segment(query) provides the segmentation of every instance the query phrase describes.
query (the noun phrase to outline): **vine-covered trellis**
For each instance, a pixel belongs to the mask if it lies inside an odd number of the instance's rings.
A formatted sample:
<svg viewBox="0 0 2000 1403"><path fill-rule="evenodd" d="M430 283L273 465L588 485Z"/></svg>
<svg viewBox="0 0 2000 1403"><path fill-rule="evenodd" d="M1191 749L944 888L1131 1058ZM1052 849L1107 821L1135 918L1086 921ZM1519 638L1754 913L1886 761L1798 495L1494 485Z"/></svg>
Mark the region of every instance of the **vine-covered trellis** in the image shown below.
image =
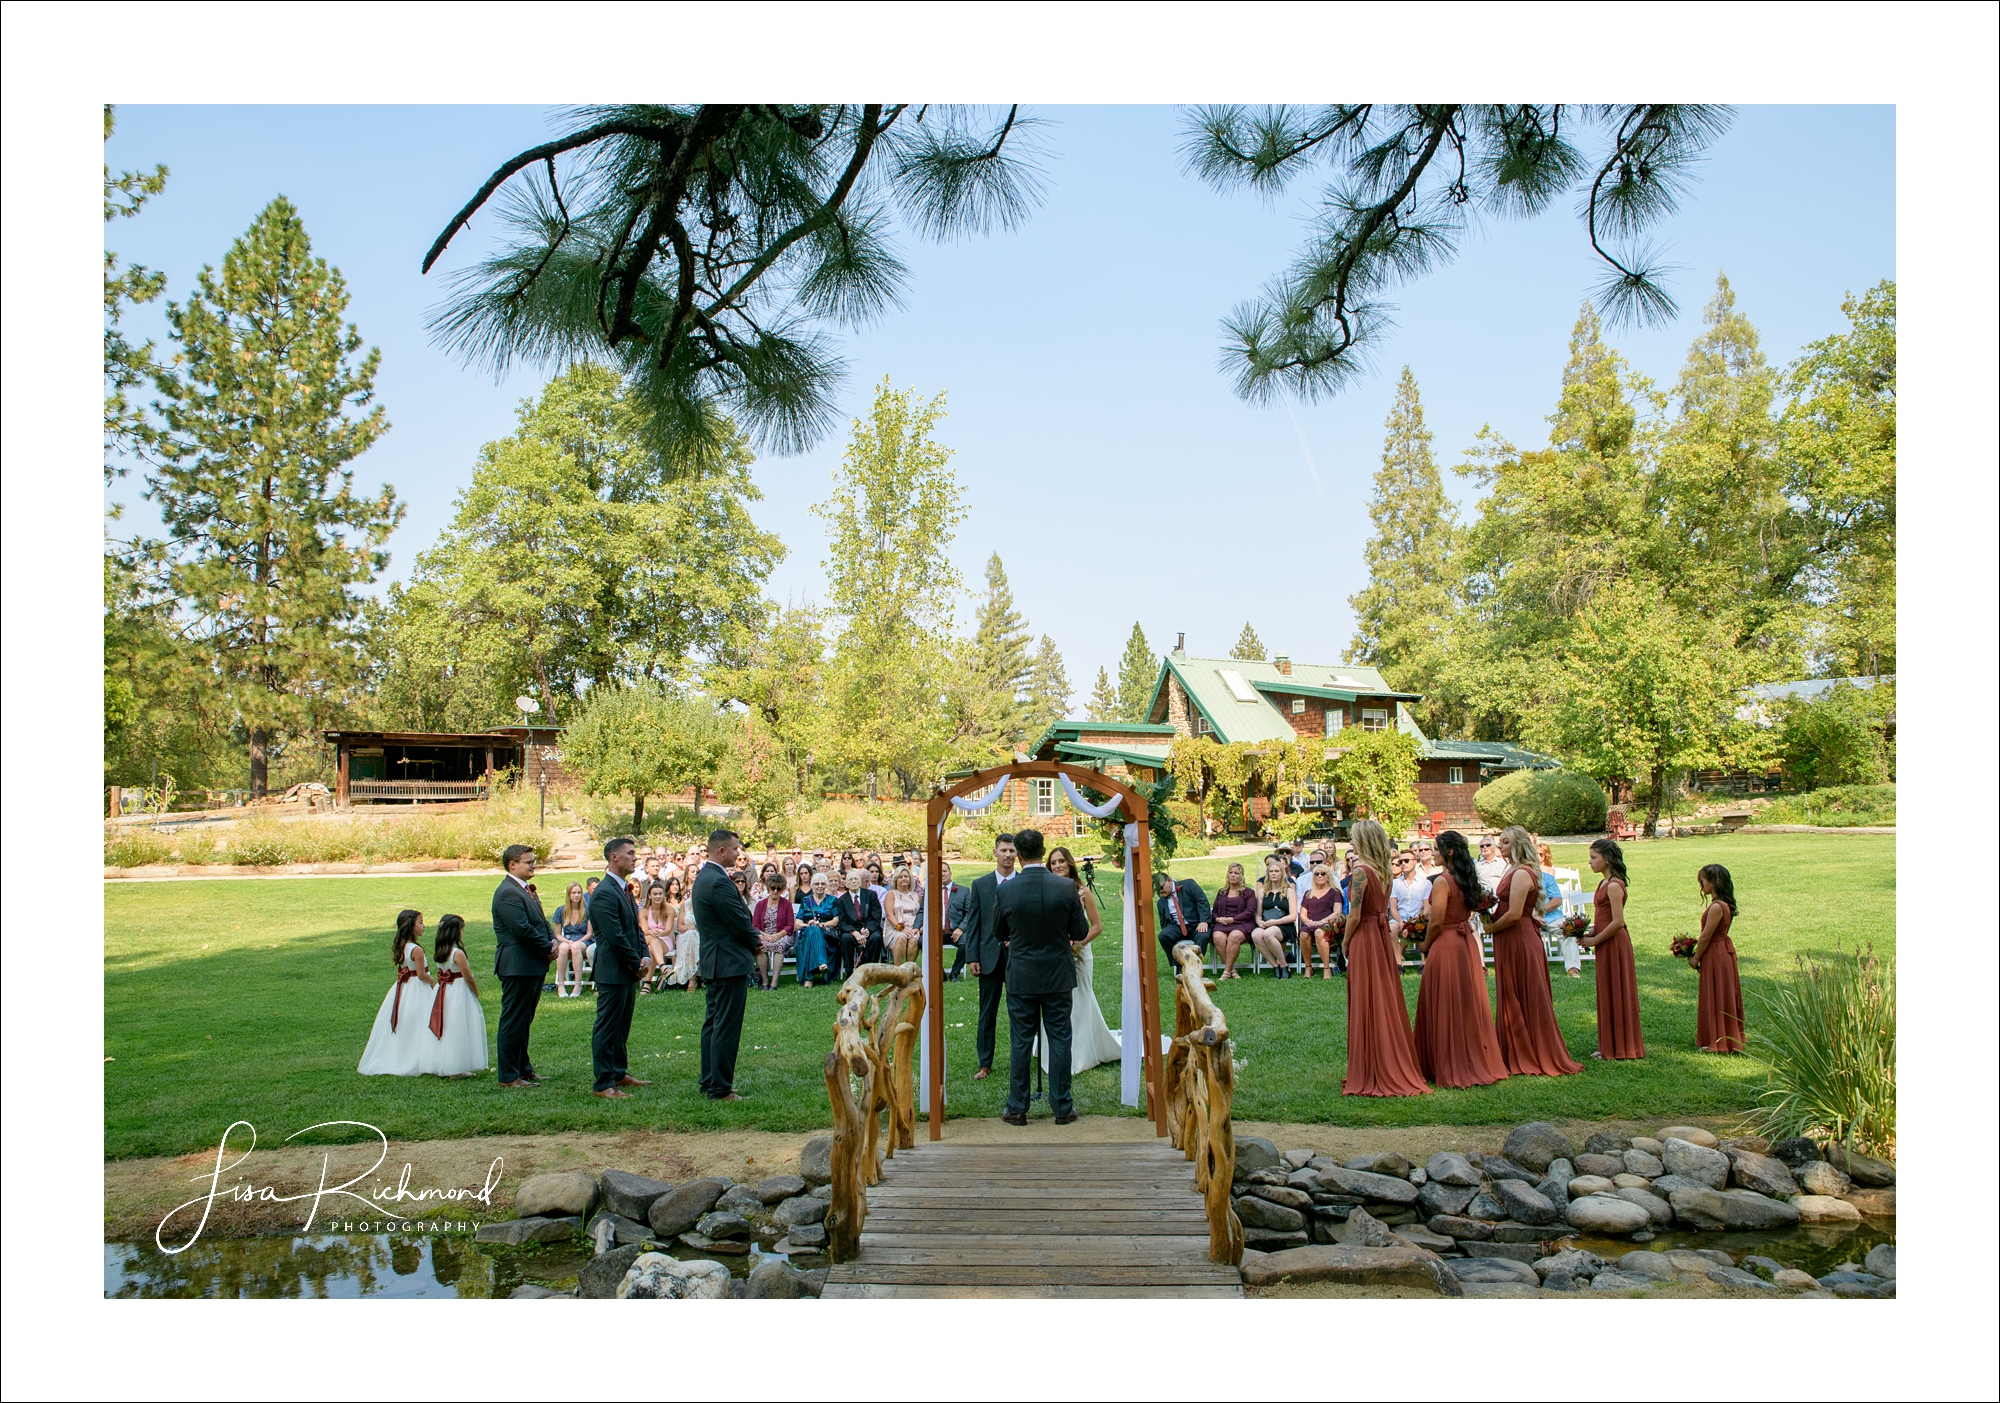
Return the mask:
<svg viewBox="0 0 2000 1403"><path fill-rule="evenodd" d="M1221 742L1206 736L1177 736L1170 744L1166 768L1171 777L1194 795L1202 810L1227 830L1233 818L1251 819L1248 803L1256 786L1263 785L1274 798L1274 812L1290 788L1326 780L1328 740L1317 737L1298 737L1289 742Z"/></svg>

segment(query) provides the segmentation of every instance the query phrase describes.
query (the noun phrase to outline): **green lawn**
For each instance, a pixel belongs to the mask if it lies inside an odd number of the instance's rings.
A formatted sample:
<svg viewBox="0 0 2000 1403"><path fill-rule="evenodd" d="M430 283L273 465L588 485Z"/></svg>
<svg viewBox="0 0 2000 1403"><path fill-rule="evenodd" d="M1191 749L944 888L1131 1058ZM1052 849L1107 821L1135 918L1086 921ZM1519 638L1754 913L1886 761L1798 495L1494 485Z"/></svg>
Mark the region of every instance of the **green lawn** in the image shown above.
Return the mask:
<svg viewBox="0 0 2000 1403"><path fill-rule="evenodd" d="M106 884L105 1156L120 1157L211 1149L232 1120L250 1120L266 1145L321 1120L363 1120L403 1139L610 1129L815 1128L830 1123L820 1066L830 1040L834 991L795 987L751 995L738 1074L743 1103L713 1104L696 1091L701 997L675 992L641 998L630 1039L634 1073L656 1081L629 1101L608 1103L589 1097L592 1001L544 998L533 1036L536 1065L550 1083L534 1091L500 1091L490 1075L470 1081L358 1077L354 1069L391 971L388 942L396 910L415 903L431 921L454 909L464 915L491 1037L499 1019L487 910L493 876L212 881ZM1223 985L1219 995L1244 1065L1234 1106L1239 1119L1347 1124L1504 1123L1547 1117L1665 1118L1730 1112L1750 1105L1762 1078L1754 1061L1694 1052L1695 985L1685 965L1666 954L1672 936L1697 929L1696 868L1721 860L1735 874L1741 910L1735 929L1753 1026L1758 988L1789 973L1794 954L1868 942L1894 956L1894 838L1884 836L1741 835L1628 845L1648 1059L1637 1063L1596 1063L1593 984L1555 976L1556 1008L1572 1052L1588 1064L1580 1077L1513 1079L1493 1087L1396 1100L1341 1097L1345 1028L1344 984L1260 977ZM976 985L948 984L945 999L953 1115L997 1116L1004 1099L1005 1021L995 1079L973 1084ZM1114 1027L1119 1023L1116 871L1100 869L1110 935L1097 964L1096 991ZM1136 1114L1118 1106L1118 1068L1105 1065L1076 1079L1078 1108L1088 1114ZM1174 865L1213 889L1227 862L1208 857ZM1581 846L1557 845L1557 863L1586 869ZM1414 972L1405 981L1413 1012L1418 984Z"/></svg>

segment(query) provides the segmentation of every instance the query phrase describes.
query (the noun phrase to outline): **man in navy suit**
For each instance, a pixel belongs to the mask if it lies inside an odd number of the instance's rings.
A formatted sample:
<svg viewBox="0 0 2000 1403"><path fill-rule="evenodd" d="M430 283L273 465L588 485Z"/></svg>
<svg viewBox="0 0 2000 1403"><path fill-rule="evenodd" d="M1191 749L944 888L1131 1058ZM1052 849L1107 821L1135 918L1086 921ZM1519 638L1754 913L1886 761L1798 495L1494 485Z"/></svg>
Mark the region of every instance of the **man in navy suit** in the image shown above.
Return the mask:
<svg viewBox="0 0 2000 1403"><path fill-rule="evenodd" d="M501 983L501 1011L496 1040L496 1061L499 1084L517 1089L541 1084L528 1053L529 1034L553 950L553 941L544 910L530 884L535 873L536 857L533 848L519 843L506 848L502 856L505 875L492 896L491 917L495 938L495 972Z"/></svg>
<svg viewBox="0 0 2000 1403"><path fill-rule="evenodd" d="M1053 877L1042 863L1045 837L1032 827L1015 834L1014 847L1023 865L1017 876L997 888L992 936L1006 951L1006 990L1010 1027L1009 1094L1002 1120L1015 1125L1026 1125L1032 1040L1040 1027L1049 1039L1049 1099L1058 1126L1078 1119L1071 1096L1071 996L1076 984L1074 948L1088 935L1089 927L1074 880Z"/></svg>
<svg viewBox="0 0 2000 1403"><path fill-rule="evenodd" d="M749 981L756 968L755 960L761 945L747 903L729 875L742 853L740 836L728 830L715 830L708 839L707 859L694 880L690 898L699 934L698 971L706 990L706 1007L701 1036L701 1091L712 1100L732 1101L743 1099L734 1089L733 1080Z"/></svg>
<svg viewBox="0 0 2000 1403"><path fill-rule="evenodd" d="M593 967L597 1004L592 1040L594 1080L593 1095L608 1099L625 1099L630 1094L620 1088L652 1084L648 1080L632 1077L627 1070L627 1043L636 1000L636 985L653 967L639 928L637 908L626 887L626 879L636 867L636 848L631 838L614 838L604 846L607 871L590 896L586 909L596 940Z"/></svg>

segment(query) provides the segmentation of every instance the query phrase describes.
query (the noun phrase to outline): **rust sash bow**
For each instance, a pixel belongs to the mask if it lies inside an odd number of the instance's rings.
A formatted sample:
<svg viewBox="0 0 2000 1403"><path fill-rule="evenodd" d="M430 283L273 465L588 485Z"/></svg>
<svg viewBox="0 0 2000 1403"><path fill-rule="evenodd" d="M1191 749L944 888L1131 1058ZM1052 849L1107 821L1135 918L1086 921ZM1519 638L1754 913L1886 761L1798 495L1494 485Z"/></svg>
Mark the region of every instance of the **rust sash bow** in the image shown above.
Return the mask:
<svg viewBox="0 0 2000 1403"><path fill-rule="evenodd" d="M404 984L411 979L418 977L418 971L405 966L398 969L392 1005L391 1020L392 1033L397 1030L400 1011L401 994Z"/></svg>
<svg viewBox="0 0 2000 1403"><path fill-rule="evenodd" d="M449 968L440 971L436 986L436 992L429 1020L429 1027L434 1036L441 1040L444 1032L445 1008L446 1001L445 992L450 982L465 977L457 971Z"/></svg>

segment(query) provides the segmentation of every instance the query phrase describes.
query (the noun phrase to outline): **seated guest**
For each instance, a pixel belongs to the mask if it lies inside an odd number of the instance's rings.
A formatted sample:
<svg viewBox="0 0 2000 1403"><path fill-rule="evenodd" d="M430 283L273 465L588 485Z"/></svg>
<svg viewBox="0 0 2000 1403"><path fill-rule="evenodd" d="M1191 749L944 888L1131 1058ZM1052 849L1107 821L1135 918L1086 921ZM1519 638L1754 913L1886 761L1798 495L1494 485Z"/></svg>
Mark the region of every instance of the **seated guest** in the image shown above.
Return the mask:
<svg viewBox="0 0 2000 1403"><path fill-rule="evenodd" d="M848 869L845 880L845 889L836 899L838 925L834 979L843 979L861 964L881 962L883 950L883 912L879 897L865 885L863 870L857 867Z"/></svg>
<svg viewBox="0 0 2000 1403"><path fill-rule="evenodd" d="M586 904L587 898L583 884L573 882L568 886L563 907L559 909L555 917L556 939L552 971L559 997L580 997L591 938ZM565 970L570 973L572 987L564 990Z"/></svg>
<svg viewBox="0 0 2000 1403"><path fill-rule="evenodd" d="M1545 905L1541 918L1545 936L1556 943L1568 977L1580 979L1581 948L1576 939L1561 936L1561 926L1566 913L1560 884L1551 870L1553 863L1552 849L1548 843L1537 840L1536 846L1542 867L1542 899Z"/></svg>
<svg viewBox="0 0 2000 1403"><path fill-rule="evenodd" d="M1333 882L1329 853L1322 849L1312 855L1306 895L1299 902L1301 956L1307 978L1311 978L1311 952L1317 948L1323 979L1330 980L1334 977L1334 955L1340 946L1346 907L1341 891Z"/></svg>
<svg viewBox="0 0 2000 1403"><path fill-rule="evenodd" d="M1163 870L1154 873L1154 887L1157 900L1157 925L1158 937L1168 957L1170 968L1174 946L1183 941L1191 942L1205 954L1210 944L1210 908L1207 896L1198 884L1190 879L1173 880Z"/></svg>
<svg viewBox="0 0 2000 1403"><path fill-rule="evenodd" d="M921 929L918 922L922 900L915 888L914 875L907 866L897 866L892 880L893 884L884 907L885 930L892 963L901 964L915 959L921 945Z"/></svg>
<svg viewBox="0 0 2000 1403"><path fill-rule="evenodd" d="M655 881L648 886L639 911L640 932L653 962L650 988L647 979L642 978L638 986L640 994L656 991L671 963L674 946L675 911L668 897L667 883Z"/></svg>
<svg viewBox="0 0 2000 1403"><path fill-rule="evenodd" d="M791 875L792 879L790 895L796 911L810 895L812 878L815 870L811 863L800 862Z"/></svg>
<svg viewBox="0 0 2000 1403"><path fill-rule="evenodd" d="M1486 891L1498 893L1502 879L1508 874L1509 866L1500 853L1497 838L1488 834L1480 840L1478 860L1474 864L1475 870Z"/></svg>
<svg viewBox="0 0 2000 1403"><path fill-rule="evenodd" d="M942 916L943 938L946 946L955 952L953 965L947 974L948 979L960 979L967 959L964 929L971 898L970 888L957 884L953 877L951 864L941 861L940 872L944 907ZM919 910L919 928L927 930L927 911Z"/></svg>
<svg viewBox="0 0 2000 1403"><path fill-rule="evenodd" d="M886 883L884 870L879 860L870 860L864 869L866 885L876 896L886 912L890 889Z"/></svg>
<svg viewBox="0 0 2000 1403"><path fill-rule="evenodd" d="M1422 913L1429 897L1432 881L1418 870L1416 853L1412 850L1406 849L1394 857L1394 876L1390 882L1389 903L1389 928L1392 936L1400 937L1402 926Z"/></svg>
<svg viewBox="0 0 2000 1403"><path fill-rule="evenodd" d="M1265 875L1258 885L1259 907L1257 923L1252 932L1252 943L1272 967L1278 979L1290 978L1289 957L1285 946L1296 937L1296 902L1285 847L1265 859Z"/></svg>
<svg viewBox="0 0 2000 1403"><path fill-rule="evenodd" d="M816 872L812 876L808 893L795 904L795 927L796 935L795 974L802 987L832 982L834 953L839 927L837 903L826 874Z"/></svg>
<svg viewBox="0 0 2000 1403"><path fill-rule="evenodd" d="M1215 951L1222 965L1218 980L1240 979L1234 968L1240 949L1256 927L1260 903L1259 895L1246 883L1244 865L1239 862L1229 864L1224 885L1211 900L1211 928Z"/></svg>
<svg viewBox="0 0 2000 1403"><path fill-rule="evenodd" d="M784 959L794 945L795 909L791 900L785 894L785 879L779 867L766 864L765 893L757 902L752 913L753 925L760 939L760 948L756 956L764 990L775 990Z"/></svg>

